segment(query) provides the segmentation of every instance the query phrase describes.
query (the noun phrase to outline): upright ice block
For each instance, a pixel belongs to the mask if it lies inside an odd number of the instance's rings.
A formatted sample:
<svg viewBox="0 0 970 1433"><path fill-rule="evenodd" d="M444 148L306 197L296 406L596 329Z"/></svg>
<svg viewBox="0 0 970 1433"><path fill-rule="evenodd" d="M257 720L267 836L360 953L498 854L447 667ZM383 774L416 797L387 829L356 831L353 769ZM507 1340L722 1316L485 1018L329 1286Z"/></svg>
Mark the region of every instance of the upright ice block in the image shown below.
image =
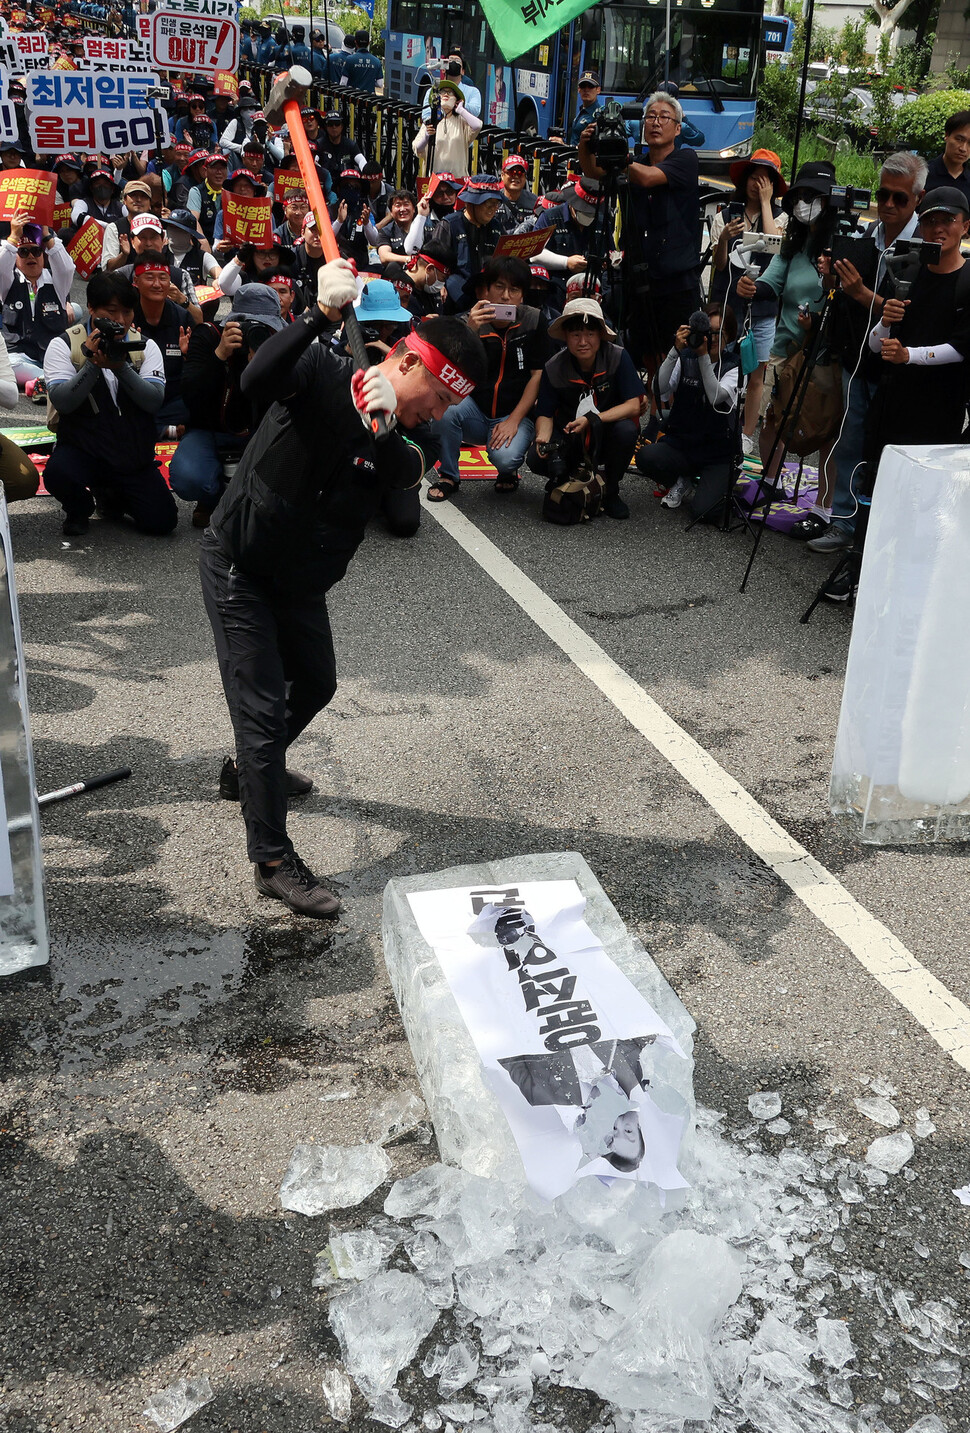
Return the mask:
<svg viewBox="0 0 970 1433"><path fill-rule="evenodd" d="M511 884L539 881L574 880L587 900L584 919L613 963L666 1022L688 1059L669 1054L658 1044L653 1050L654 1074L651 1089L660 1103L667 1088L678 1108L694 1109L691 1053L694 1022L640 942L633 938L584 859L576 852L524 856L392 880L385 889L383 916L384 957L436 1133L442 1159L471 1173L522 1183L525 1177L519 1153L503 1111L484 1079L481 1060L433 949L422 936L407 898L409 893L471 886L500 889ZM693 1121L689 1118L681 1155L689 1157Z"/></svg>
<svg viewBox="0 0 970 1433"><path fill-rule="evenodd" d="M863 842L878 844L970 839L970 447L942 446L886 447L879 465L859 586L831 779L830 802L833 814L848 816Z"/></svg>

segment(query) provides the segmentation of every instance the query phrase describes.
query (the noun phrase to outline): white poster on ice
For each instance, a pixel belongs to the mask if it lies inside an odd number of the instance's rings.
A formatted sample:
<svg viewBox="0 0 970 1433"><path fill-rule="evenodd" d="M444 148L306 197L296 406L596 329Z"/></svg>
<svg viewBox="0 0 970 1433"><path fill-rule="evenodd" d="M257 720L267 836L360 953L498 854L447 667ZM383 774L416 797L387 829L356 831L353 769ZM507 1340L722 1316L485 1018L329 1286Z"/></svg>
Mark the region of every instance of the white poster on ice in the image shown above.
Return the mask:
<svg viewBox="0 0 970 1433"><path fill-rule="evenodd" d="M408 899L422 935L433 948L485 1067L485 1077L509 1121L530 1185L548 1200L557 1197L583 1177L622 1178L652 1183L664 1191L687 1187L676 1165L684 1119L662 1111L652 1099L640 1056L647 1046L660 1041L682 1059L684 1054L668 1026L608 957L583 919L585 900L575 880L521 883L501 889L466 887L409 894Z"/></svg>

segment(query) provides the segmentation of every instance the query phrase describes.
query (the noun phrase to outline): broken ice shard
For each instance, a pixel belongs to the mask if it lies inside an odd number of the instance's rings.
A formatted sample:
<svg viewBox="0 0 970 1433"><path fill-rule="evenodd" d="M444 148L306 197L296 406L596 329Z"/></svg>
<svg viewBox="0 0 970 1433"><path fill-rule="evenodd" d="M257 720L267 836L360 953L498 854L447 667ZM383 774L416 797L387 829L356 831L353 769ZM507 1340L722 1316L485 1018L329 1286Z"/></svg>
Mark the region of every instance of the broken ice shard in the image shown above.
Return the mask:
<svg viewBox="0 0 970 1433"><path fill-rule="evenodd" d="M384 1261L385 1251L381 1240L370 1230L365 1229L334 1235L326 1251L332 1271L337 1279L360 1281L377 1273Z"/></svg>
<svg viewBox="0 0 970 1433"><path fill-rule="evenodd" d="M352 1404L352 1385L346 1373L334 1364L327 1368L322 1375L322 1391L332 1418L341 1423L349 1421Z"/></svg>
<svg viewBox="0 0 970 1433"><path fill-rule="evenodd" d="M151 1396L144 1414L164 1433L171 1433L212 1400L213 1394L208 1377L204 1374L192 1379L182 1379Z"/></svg>
<svg viewBox="0 0 970 1433"><path fill-rule="evenodd" d="M370 1401L391 1390L399 1372L413 1359L419 1347L437 1322L439 1311L427 1297L419 1280L411 1274L390 1270L332 1298L329 1307L329 1321L338 1338L345 1367Z"/></svg>
<svg viewBox="0 0 970 1433"><path fill-rule="evenodd" d="M331 1209L348 1208L361 1202L387 1179L391 1169L390 1160L379 1145L362 1145L353 1147L300 1145L294 1149L280 1189L280 1200L283 1208L314 1217Z"/></svg>
<svg viewBox="0 0 970 1433"><path fill-rule="evenodd" d="M898 1111L888 1100L878 1097L855 1098L854 1103L857 1109L870 1120L890 1129L896 1128L900 1122L900 1117Z"/></svg>
<svg viewBox="0 0 970 1433"><path fill-rule="evenodd" d="M907 1163L914 1153L914 1145L911 1137L906 1131L898 1132L877 1139L869 1146L865 1157L868 1164L888 1174L895 1174Z"/></svg>
<svg viewBox="0 0 970 1433"><path fill-rule="evenodd" d="M591 1356L583 1375L583 1383L601 1396L625 1409L657 1413L677 1419L707 1420L712 1414L715 1396L711 1337L727 1311L740 1295L743 1258L720 1238L684 1230L669 1235L656 1246L635 1278L633 1308L616 1333Z"/></svg>
<svg viewBox="0 0 970 1433"><path fill-rule="evenodd" d="M586 862L577 852L526 856L390 881L384 893L383 951L443 1160L474 1174L523 1182L523 1164L508 1122L486 1076L486 1071L434 950L422 935L407 897L412 893L467 888L490 892L492 901L510 888L529 882L575 881L586 903L582 916L609 960L663 1020L687 1058L676 1055L658 1041L644 1050L644 1070L649 1065L650 1094L660 1108L686 1118L689 1132L693 1108L691 1042L694 1023L641 944L632 938ZM398 1209L388 1206L388 1212L399 1218Z"/></svg>
<svg viewBox="0 0 970 1433"><path fill-rule="evenodd" d="M855 1350L846 1324L839 1320L818 1317L816 1321L817 1342L819 1354L830 1367L840 1369L855 1357Z"/></svg>
<svg viewBox="0 0 970 1433"><path fill-rule="evenodd" d="M371 1136L376 1143L383 1145L402 1136L412 1130L427 1117L427 1111L422 1100L411 1091L394 1091L373 1113L369 1121Z"/></svg>
<svg viewBox="0 0 970 1433"><path fill-rule="evenodd" d="M782 1103L780 1095L775 1092L758 1092L749 1096L747 1104L750 1113L756 1120L767 1121L776 1119L781 1113Z"/></svg>

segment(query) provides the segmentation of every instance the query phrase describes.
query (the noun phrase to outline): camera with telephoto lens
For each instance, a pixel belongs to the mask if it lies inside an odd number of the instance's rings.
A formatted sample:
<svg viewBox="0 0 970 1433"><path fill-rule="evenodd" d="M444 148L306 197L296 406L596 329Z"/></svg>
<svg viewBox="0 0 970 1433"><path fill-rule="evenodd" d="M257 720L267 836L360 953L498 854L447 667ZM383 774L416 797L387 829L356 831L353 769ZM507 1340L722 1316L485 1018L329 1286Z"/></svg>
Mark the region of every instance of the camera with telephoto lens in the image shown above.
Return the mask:
<svg viewBox="0 0 970 1433"><path fill-rule="evenodd" d="M608 101L594 121L594 131L590 147L598 165L603 169L615 171L626 168L629 160L630 146L625 125L627 119L642 120L642 111L638 105L622 106L617 101Z"/></svg>
<svg viewBox="0 0 970 1433"><path fill-rule="evenodd" d="M130 353L144 351L147 343L143 340L128 340L124 337L127 331L124 325L107 317L97 317L92 320L92 327L100 335L102 352L109 363L122 363Z"/></svg>
<svg viewBox="0 0 970 1433"><path fill-rule="evenodd" d="M256 351L275 331L268 325L251 318L242 317L235 320L242 331L244 351Z"/></svg>
<svg viewBox="0 0 970 1433"><path fill-rule="evenodd" d="M705 341L710 337L712 329L710 316L701 309L691 314L688 321L688 328L687 347L697 351Z"/></svg>

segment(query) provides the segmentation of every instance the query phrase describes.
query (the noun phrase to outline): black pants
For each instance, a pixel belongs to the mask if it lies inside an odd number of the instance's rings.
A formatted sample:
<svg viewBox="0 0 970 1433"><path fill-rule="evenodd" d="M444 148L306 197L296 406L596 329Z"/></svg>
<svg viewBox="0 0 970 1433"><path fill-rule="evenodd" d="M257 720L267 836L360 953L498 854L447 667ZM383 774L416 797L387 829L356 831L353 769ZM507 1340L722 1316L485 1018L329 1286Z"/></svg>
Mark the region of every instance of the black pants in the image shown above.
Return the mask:
<svg viewBox="0 0 970 1433"><path fill-rule="evenodd" d="M593 427L593 439L589 456L596 467L602 466L606 494L615 494L632 458L638 436L639 424L633 420L627 419L612 423L601 423ZM583 434L566 434L558 429L553 432L552 442L558 444L562 455L572 472L582 462L586 453ZM529 469L542 476L549 476L549 459L539 456L534 442L527 456Z"/></svg>
<svg viewBox="0 0 970 1433"><path fill-rule="evenodd" d="M94 490L108 497L130 516L139 530L150 535L166 535L175 528L178 518L177 505L155 461L122 473L109 470L82 450L58 441L44 469L44 480L47 491L60 502L68 519L89 518L95 507Z"/></svg>
<svg viewBox="0 0 970 1433"><path fill-rule="evenodd" d="M266 583L250 578L231 565L208 530L201 543L200 566L204 602L214 633L220 671L235 735L242 812L246 826L248 855L253 862L276 861L293 849L286 832L285 760L287 748L329 702L336 689L335 660L325 594L291 596Z"/></svg>
<svg viewBox="0 0 970 1433"><path fill-rule="evenodd" d="M691 314L701 307L701 296L696 284L687 288L671 291L665 287L664 282L659 279L651 289L649 302L651 307L653 323L656 331L651 340L658 344L656 352L659 361L669 352L678 328L687 323Z"/></svg>
<svg viewBox="0 0 970 1433"><path fill-rule="evenodd" d="M698 483L688 503L692 512L705 521L716 522L721 519L730 476L734 467L733 461L726 459L720 462L701 463L667 439L641 447L636 457L637 470L649 479L669 488L679 478L698 478Z"/></svg>
<svg viewBox="0 0 970 1433"><path fill-rule="evenodd" d="M383 497L381 511L387 527L392 535L406 538L414 536L418 531L420 523L420 485L405 489L388 489Z"/></svg>

